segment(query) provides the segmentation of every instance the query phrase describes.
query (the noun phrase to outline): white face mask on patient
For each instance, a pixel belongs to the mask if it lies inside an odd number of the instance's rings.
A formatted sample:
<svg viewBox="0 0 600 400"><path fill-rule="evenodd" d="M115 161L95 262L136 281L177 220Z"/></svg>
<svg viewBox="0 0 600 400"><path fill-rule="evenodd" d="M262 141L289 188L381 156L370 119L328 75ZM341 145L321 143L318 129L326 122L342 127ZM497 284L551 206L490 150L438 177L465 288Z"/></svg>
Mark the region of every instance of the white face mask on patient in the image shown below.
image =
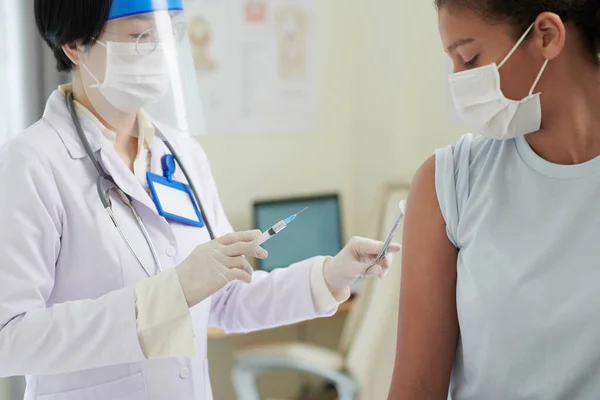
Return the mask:
<svg viewBox="0 0 600 400"><path fill-rule="evenodd" d="M97 88L108 101L118 110L129 113L133 113L161 99L169 89L170 79L169 71L162 44L158 44L148 55L140 56L135 43L127 43L109 42L105 44L98 40L99 44L106 48L106 69L104 81L100 82L85 64L81 65L97 83L91 86ZM137 45L155 47L153 43Z"/></svg>
<svg viewBox="0 0 600 400"><path fill-rule="evenodd" d="M501 91L499 70L513 54L534 26L533 23L522 36L498 67L495 63L473 69L451 74L449 78L451 92L455 106L461 119L478 134L493 139L509 139L528 134L539 130L541 125L541 114L540 93L532 94L547 66L548 60L545 61L529 92L528 96L519 101L507 99Z"/></svg>

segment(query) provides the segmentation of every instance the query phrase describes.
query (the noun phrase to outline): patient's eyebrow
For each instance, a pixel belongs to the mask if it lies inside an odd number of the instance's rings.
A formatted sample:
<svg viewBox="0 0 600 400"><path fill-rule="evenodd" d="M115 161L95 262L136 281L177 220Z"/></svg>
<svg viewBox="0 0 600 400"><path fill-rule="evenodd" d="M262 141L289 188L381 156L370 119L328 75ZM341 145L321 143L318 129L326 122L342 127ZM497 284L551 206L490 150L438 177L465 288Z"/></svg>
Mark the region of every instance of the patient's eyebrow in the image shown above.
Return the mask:
<svg viewBox="0 0 600 400"><path fill-rule="evenodd" d="M460 39L454 42L454 43L447 47L446 51L447 53L451 53L455 51L460 46L474 42L474 39L470 38L463 38L465 39Z"/></svg>

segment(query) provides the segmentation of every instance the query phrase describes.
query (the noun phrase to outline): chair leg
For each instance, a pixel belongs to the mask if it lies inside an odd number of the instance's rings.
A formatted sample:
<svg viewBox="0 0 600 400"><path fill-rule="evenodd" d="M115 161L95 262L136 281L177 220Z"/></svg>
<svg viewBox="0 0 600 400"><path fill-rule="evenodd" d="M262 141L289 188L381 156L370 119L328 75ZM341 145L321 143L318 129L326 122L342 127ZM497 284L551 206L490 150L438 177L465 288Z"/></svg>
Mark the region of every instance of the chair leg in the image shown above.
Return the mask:
<svg viewBox="0 0 600 400"><path fill-rule="evenodd" d="M233 386L236 393L237 400L261 400L256 382L255 372L240 365L236 365L233 370L232 375Z"/></svg>
<svg viewBox="0 0 600 400"><path fill-rule="evenodd" d="M358 400L358 396L357 393L356 388L354 387L347 386L342 383L338 383L336 384L336 388L338 395L338 400Z"/></svg>

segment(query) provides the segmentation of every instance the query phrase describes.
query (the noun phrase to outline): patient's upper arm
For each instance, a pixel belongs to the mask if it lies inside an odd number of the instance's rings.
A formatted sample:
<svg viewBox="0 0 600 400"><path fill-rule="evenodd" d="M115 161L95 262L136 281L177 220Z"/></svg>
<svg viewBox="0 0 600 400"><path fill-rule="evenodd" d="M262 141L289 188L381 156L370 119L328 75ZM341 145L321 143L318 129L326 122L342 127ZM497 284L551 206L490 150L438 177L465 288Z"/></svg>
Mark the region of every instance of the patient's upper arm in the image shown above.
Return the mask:
<svg viewBox="0 0 600 400"><path fill-rule="evenodd" d="M398 400L419 399L446 400L450 376L458 335L458 327L455 296L457 251L448 238L445 224L436 195L435 184L435 158L431 156L418 171L412 184L407 205L403 235L402 273L396 361L389 399Z"/></svg>

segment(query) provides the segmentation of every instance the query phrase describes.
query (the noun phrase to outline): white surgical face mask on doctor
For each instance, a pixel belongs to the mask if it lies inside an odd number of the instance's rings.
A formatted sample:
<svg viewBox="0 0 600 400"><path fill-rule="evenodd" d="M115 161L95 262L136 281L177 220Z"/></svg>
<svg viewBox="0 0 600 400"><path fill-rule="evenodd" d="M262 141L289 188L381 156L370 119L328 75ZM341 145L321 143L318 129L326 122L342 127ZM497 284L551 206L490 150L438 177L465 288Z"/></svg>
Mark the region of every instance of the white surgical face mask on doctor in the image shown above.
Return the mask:
<svg viewBox="0 0 600 400"><path fill-rule="evenodd" d="M85 64L81 65L89 73L96 83L91 88L97 88L106 99L118 110L129 113L134 113L145 107L158 101L168 90L170 82L170 76L163 45L151 43L144 44L111 42L103 43L99 41L96 42L106 48L106 67L104 81L100 82ZM149 47L143 55L138 54L143 46Z"/></svg>
<svg viewBox="0 0 600 400"><path fill-rule="evenodd" d="M456 108L462 120L477 133L483 136L494 139L509 139L528 134L539 130L541 125L541 112L540 93L532 94L547 66L548 60L545 61L529 92L528 96L519 101L507 99L501 91L499 70L513 54L532 29L533 23L522 36L501 63L497 67L496 63L452 74L449 77L451 94Z"/></svg>

